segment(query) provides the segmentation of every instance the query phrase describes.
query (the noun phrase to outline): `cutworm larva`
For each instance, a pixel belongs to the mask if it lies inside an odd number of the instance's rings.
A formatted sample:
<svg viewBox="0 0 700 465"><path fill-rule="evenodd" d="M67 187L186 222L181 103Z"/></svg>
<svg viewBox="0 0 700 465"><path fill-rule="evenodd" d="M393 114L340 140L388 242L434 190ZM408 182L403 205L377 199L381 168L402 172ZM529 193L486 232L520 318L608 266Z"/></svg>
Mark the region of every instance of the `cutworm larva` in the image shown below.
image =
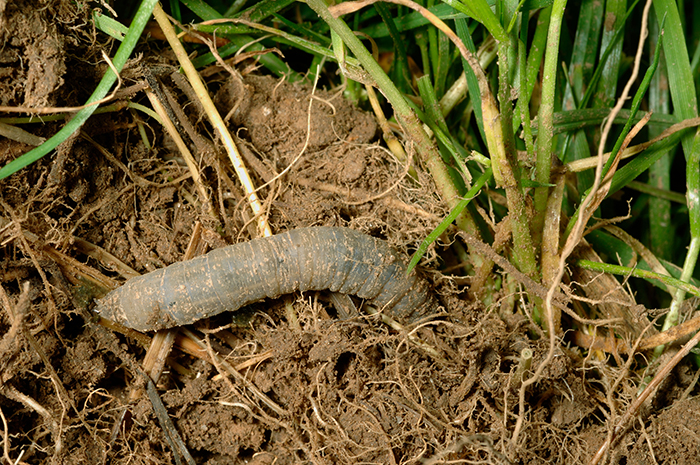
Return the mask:
<svg viewBox="0 0 700 465"><path fill-rule="evenodd" d="M130 280L98 301L96 310L101 316L141 331L157 330L187 324L227 311L234 311L248 304L267 298L274 298L297 291L325 290L358 296L400 321L409 322L430 314L437 308L437 303L430 291L427 283L414 272L406 275L406 266L399 253L383 241L351 229L335 227L308 227L221 248L191 260L177 263Z"/></svg>

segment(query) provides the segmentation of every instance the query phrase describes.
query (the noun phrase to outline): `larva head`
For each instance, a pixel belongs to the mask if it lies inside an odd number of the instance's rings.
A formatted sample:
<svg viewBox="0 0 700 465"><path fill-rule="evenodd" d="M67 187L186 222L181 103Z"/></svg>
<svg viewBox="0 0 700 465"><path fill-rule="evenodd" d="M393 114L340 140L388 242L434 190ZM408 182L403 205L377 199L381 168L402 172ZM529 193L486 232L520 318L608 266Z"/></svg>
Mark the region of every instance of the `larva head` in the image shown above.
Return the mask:
<svg viewBox="0 0 700 465"><path fill-rule="evenodd" d="M150 285L152 278L150 273L136 278L132 278L119 288L109 293L103 298L98 300L95 310L101 317L142 332L159 330L183 324L168 317L168 313L162 310L162 292L158 287Z"/></svg>

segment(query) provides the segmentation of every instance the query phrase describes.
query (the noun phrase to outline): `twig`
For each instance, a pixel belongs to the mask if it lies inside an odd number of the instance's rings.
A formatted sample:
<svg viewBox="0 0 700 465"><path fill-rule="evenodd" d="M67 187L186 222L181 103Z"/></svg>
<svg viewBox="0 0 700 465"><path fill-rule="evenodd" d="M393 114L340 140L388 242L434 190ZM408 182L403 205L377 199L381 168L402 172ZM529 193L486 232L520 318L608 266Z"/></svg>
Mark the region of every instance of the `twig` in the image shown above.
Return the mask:
<svg viewBox="0 0 700 465"><path fill-rule="evenodd" d="M170 445L177 464L181 464L181 455L188 465L195 465L195 462L169 416L157 392L154 384L147 374L142 372L142 376L146 379L146 384L148 396L153 406L156 415L159 421L167 439Z"/></svg>

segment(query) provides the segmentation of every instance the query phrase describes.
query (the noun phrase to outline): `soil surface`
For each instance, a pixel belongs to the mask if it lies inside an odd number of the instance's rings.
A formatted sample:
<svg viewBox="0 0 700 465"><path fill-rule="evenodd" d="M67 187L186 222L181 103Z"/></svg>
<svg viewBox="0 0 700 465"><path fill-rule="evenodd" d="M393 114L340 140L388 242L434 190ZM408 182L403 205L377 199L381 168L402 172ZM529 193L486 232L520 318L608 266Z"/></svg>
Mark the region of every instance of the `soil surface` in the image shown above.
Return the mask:
<svg viewBox="0 0 700 465"><path fill-rule="evenodd" d="M196 186L176 145L153 118L125 107L92 117L81 131L39 162L0 182L1 272L0 305L0 409L2 416L3 463L62 464L179 464L185 448L197 464L388 463L586 463L591 459L629 403L642 379L618 359L561 344L538 383L526 390L525 411L516 442L511 441L518 422L521 352L533 351L532 368L544 360L549 346L538 328L512 308L512 295L487 305L470 297L454 248L432 247L421 267L445 311L425 320L392 328L367 312L357 298L349 302L327 292L310 292L269 300L180 329L157 382L148 384L142 366L154 333L138 334L102 321L93 311L94 301L129 278L213 249L260 236L228 157L182 79L164 43L148 40L124 72L122 89L137 89L117 99L151 106L140 85L155 78L176 113L185 141L196 158L203 188ZM406 176L407 166L384 148L375 119L343 100L342 89L317 89L254 73L233 76L221 67L203 70L219 110L226 118L256 186L273 233L314 225L349 227L385 240L407 257L447 213L421 163L414 163L418 179ZM99 50L112 54L118 45L92 29L90 3L45 0L39 9L31 1L1 3L0 104L35 108L81 105L104 72ZM614 445L606 463L696 463L700 452L700 414L694 370L682 364ZM0 161L2 165L33 148L27 141L0 137ZM65 122L19 125L38 137L51 137Z"/></svg>

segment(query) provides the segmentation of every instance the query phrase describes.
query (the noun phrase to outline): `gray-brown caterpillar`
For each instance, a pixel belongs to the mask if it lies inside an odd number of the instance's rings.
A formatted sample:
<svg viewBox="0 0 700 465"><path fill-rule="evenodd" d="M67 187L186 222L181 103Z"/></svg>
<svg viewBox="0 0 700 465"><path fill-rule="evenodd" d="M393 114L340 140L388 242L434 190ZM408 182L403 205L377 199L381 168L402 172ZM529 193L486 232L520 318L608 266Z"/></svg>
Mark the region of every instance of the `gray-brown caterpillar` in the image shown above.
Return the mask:
<svg viewBox="0 0 700 465"><path fill-rule="evenodd" d="M203 256L187 261L177 263L130 280L98 301L96 311L104 317L140 331L156 330L187 324L228 311L234 311L248 304L267 298L274 298L297 291L326 290L355 295L368 301L401 321L413 321L434 311L438 304L429 291L427 283L414 272L407 276L405 264L397 252L385 242L351 229L334 227L310 227L297 229L270 237L257 239L214 250Z"/></svg>

